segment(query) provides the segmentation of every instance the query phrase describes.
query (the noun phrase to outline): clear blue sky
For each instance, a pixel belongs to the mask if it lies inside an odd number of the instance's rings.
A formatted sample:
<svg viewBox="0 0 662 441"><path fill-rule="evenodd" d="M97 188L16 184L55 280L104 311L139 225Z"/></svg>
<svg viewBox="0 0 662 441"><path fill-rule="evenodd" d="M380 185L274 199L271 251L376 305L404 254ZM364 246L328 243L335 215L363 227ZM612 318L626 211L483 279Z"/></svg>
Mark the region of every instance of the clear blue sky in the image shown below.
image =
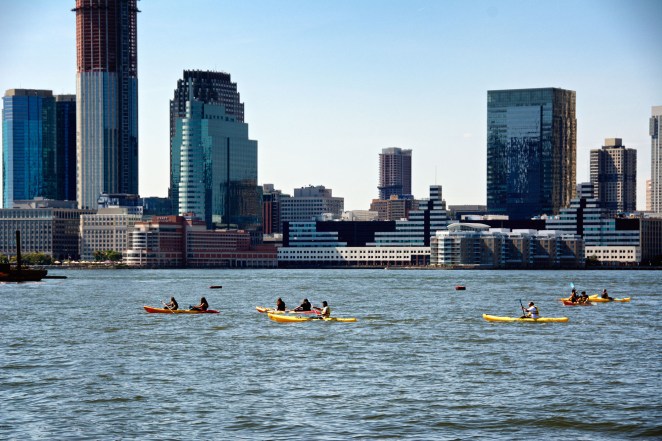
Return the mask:
<svg viewBox="0 0 662 441"><path fill-rule="evenodd" d="M413 148L413 193L426 198L429 184L441 184L448 204L485 204L486 158L486 92L493 89L559 87L577 91L578 132L577 179L584 182L589 176L589 150L601 147L605 137L621 137L626 146L638 149L638 208L645 208L645 181L650 175L650 139L647 127L652 105L662 105L662 0L622 0L534 2L530 1L360 1L298 1L140 0L138 26L140 189L141 196L166 196L169 180L169 100L184 69L220 70L230 73L244 101L250 137L259 143L259 183L271 183L286 192L305 185L324 185L345 200L345 209L367 209L371 199L377 197L378 155L383 147ZM57 93L75 93L75 0L0 0L0 92L13 88L47 88Z"/></svg>

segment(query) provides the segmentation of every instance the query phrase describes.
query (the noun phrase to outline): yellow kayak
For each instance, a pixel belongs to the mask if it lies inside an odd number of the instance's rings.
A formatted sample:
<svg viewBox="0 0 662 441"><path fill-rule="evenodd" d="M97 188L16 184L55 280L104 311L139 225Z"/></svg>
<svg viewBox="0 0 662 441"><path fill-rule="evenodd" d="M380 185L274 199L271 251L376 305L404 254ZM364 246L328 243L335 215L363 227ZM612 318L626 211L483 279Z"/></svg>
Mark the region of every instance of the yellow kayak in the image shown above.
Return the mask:
<svg viewBox="0 0 662 441"><path fill-rule="evenodd" d="M502 322L516 322L537 323L560 322L567 322L570 320L566 317L541 317L536 319L530 318L508 317L498 316L483 314L483 318L487 321Z"/></svg>
<svg viewBox="0 0 662 441"><path fill-rule="evenodd" d="M355 318L350 318L328 317L303 317L295 315L293 316L291 315L275 314L268 312L268 316L271 320L282 323L294 323L298 322L321 321L326 321L349 322L355 322L358 320Z"/></svg>
<svg viewBox="0 0 662 441"><path fill-rule="evenodd" d="M615 298L611 300L600 298L598 294L594 294L589 296L589 300L592 302L600 303L613 302L630 302L631 298L632 297L621 298L619 299Z"/></svg>
<svg viewBox="0 0 662 441"><path fill-rule="evenodd" d="M290 310L282 311L278 311L273 308L269 308L262 306L256 306L256 310L261 313L284 314L288 313L293 314L306 314L310 315L311 314L316 315L320 314L320 310L300 311Z"/></svg>

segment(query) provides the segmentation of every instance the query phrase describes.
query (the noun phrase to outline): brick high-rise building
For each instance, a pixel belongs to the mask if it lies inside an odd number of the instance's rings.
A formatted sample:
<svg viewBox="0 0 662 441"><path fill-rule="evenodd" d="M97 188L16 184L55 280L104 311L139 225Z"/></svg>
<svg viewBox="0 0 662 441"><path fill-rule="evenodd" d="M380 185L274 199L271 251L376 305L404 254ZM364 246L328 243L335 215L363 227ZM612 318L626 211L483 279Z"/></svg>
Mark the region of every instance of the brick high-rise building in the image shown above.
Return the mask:
<svg viewBox="0 0 662 441"><path fill-rule="evenodd" d="M636 212L636 172L637 160L636 149L623 147L621 138L607 138L602 148L591 150L590 155L590 181L594 184L595 195L603 209L607 210L609 214L613 215L619 212Z"/></svg>
<svg viewBox="0 0 662 441"><path fill-rule="evenodd" d="M379 199L384 200L390 199L391 195L411 195L412 167L411 168L412 149L403 149L396 147L382 149L382 153L379 154Z"/></svg>
<svg viewBox="0 0 662 441"><path fill-rule="evenodd" d="M76 0L76 6L73 10L76 14L77 76L77 198L79 208L96 208L99 195L103 193L117 193L138 194L138 91L137 68L137 0Z"/></svg>

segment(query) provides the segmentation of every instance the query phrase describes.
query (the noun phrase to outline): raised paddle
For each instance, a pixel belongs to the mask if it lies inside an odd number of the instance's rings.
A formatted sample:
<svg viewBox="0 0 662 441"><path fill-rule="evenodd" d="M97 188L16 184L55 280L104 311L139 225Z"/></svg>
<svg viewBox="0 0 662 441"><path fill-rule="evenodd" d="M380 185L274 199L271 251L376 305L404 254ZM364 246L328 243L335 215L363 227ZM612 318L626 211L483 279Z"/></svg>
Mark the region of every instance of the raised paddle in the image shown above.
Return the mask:
<svg viewBox="0 0 662 441"><path fill-rule="evenodd" d="M526 317L526 311L520 298L519 300L523 314L522 318Z"/></svg>

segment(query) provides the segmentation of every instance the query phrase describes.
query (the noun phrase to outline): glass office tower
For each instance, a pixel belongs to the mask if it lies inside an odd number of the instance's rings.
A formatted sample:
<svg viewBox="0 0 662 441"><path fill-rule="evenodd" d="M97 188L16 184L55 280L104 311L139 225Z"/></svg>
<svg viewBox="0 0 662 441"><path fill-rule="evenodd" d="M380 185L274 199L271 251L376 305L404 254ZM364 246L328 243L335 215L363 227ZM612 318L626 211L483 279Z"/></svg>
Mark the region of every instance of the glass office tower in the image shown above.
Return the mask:
<svg viewBox="0 0 662 441"><path fill-rule="evenodd" d="M175 134L172 140L173 152L178 157L173 157L173 162L179 164L176 186L178 190L178 209L180 215L194 214L205 221L208 228L231 228L244 229L254 232L260 231L261 221L261 192L257 185L257 141L248 139L248 125L237 120L235 116L227 113L225 106L221 104L207 103L192 99L186 102L186 117L175 119Z"/></svg>
<svg viewBox="0 0 662 441"><path fill-rule="evenodd" d="M575 92L556 88L502 90L488 91L487 120L487 206L489 214L506 214L512 219L526 219L543 214L557 214L559 209L567 206L574 195L576 176L576 135Z"/></svg>
<svg viewBox="0 0 662 441"><path fill-rule="evenodd" d="M179 213L179 186L181 165L179 161L181 156L178 143L172 143L176 133L176 122L178 118L186 117L187 103L190 99L199 101L205 104L220 104L224 106L226 114L240 123L244 123L244 105L240 100L240 95L237 90L237 84L231 81L230 74L223 72L195 70L184 70L182 79L178 80L173 98L170 102L170 155L171 163L169 196L172 202L173 213Z"/></svg>
<svg viewBox="0 0 662 441"><path fill-rule="evenodd" d="M56 133L57 145L56 166L58 181L57 199L61 200L76 201L76 193L76 95L55 95L56 117Z"/></svg>
<svg viewBox="0 0 662 441"><path fill-rule="evenodd" d="M3 97L2 121L3 129L2 150L3 184L2 208L13 208L14 200L25 200L40 197L57 199L56 146L56 125L55 100L50 90L9 89Z"/></svg>
<svg viewBox="0 0 662 441"><path fill-rule="evenodd" d="M137 72L137 13L136 0L76 0L77 79L77 198L80 209L96 209L99 194L116 193L138 194L138 95Z"/></svg>

